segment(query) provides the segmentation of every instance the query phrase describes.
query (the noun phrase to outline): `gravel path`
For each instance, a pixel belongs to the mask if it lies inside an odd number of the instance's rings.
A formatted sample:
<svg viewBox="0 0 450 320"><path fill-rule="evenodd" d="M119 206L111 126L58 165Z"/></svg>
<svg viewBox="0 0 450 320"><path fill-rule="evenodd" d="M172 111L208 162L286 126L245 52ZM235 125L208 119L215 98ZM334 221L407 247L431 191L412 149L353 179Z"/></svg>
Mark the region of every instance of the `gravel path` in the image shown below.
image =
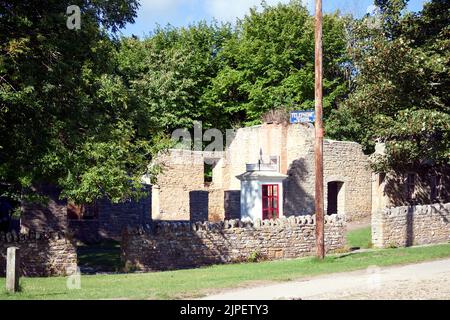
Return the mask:
<svg viewBox="0 0 450 320"><path fill-rule="evenodd" d="M324 300L332 299L341 300L431 300L435 299L444 300L450 300L450 272L449 272L427 280L414 280L410 281L406 280L400 281L396 281L390 284L385 284L382 289L370 290L358 290L339 292L331 294L326 294L309 297L309 299Z"/></svg>
<svg viewBox="0 0 450 320"><path fill-rule="evenodd" d="M306 300L313 299L402 299L441 299L450 300L450 259L401 266L380 268L374 266L362 271L334 274L316 277L308 279L246 289L234 290L206 297L209 300L243 300L302 299Z"/></svg>
<svg viewBox="0 0 450 320"><path fill-rule="evenodd" d="M347 226L347 231L350 231L363 228L368 227L371 225L371 217L365 217L357 221L348 222L346 228Z"/></svg>

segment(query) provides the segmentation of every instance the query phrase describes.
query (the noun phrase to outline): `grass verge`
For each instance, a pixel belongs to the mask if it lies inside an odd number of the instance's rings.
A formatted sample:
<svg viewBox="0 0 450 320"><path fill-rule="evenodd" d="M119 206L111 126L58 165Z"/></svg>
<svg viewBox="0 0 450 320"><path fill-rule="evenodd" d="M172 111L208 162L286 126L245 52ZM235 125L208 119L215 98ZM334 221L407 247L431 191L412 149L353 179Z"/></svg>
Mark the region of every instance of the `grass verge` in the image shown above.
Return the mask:
<svg viewBox="0 0 450 320"><path fill-rule="evenodd" d="M268 281L284 281L327 273L351 271L366 268L370 266L386 266L419 262L450 257L450 244L432 246L376 250L365 252L357 252L341 255L330 255L323 261L319 261L312 257L289 260L229 265L220 265L196 269L153 273L81 276L81 290L68 290L66 286L67 277L39 278L21 278L22 292L12 295L6 294L4 290L5 284L5 279L0 277L0 299L145 299L174 299L199 297L212 290L247 285L253 282Z"/></svg>
<svg viewBox="0 0 450 320"><path fill-rule="evenodd" d="M353 248L359 248L363 249L372 248L371 235L371 227L369 226L370 227L366 227L349 231L346 236L347 242L348 247Z"/></svg>

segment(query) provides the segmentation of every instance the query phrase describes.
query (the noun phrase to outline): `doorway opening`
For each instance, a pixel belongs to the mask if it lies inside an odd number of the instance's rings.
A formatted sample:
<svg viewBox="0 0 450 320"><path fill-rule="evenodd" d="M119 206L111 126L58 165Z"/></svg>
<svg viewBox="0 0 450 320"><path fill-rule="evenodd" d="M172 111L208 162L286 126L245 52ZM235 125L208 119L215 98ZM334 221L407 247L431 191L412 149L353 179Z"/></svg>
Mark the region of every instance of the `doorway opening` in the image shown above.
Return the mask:
<svg viewBox="0 0 450 320"><path fill-rule="evenodd" d="M328 182L328 186L327 184L328 189L327 206L327 213L328 215L335 214L339 214L344 213L344 203L345 199L344 194L344 183L339 181L331 181L333 182Z"/></svg>

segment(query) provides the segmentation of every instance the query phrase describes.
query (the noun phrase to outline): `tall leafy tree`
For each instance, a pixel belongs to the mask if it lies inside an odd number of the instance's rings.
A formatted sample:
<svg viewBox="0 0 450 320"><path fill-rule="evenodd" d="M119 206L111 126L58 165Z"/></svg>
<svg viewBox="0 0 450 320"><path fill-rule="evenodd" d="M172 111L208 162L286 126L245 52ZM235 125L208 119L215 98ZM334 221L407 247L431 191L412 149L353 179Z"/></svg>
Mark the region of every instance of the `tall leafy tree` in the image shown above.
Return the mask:
<svg viewBox="0 0 450 320"><path fill-rule="evenodd" d="M151 140L156 134L150 125L139 121L140 115L139 104L133 103L129 90L117 73L115 32L126 24L133 22L138 6L137 0L85 0L63 1L58 0L26 1L7 0L0 3L0 181L5 182L16 192L41 182L54 183L62 187L63 195L78 202L91 202L106 195L115 202L138 194L140 178L147 170L147 164L153 151ZM81 29L69 30L66 26L68 5L78 5L81 10Z"/></svg>
<svg viewBox="0 0 450 320"><path fill-rule="evenodd" d="M238 25L234 37L227 41L220 55L223 66L217 76L213 79L212 84L205 97L220 113L227 117L229 122L257 123L263 113L274 108L303 109L313 108L314 102L314 19L300 1L291 1L290 3L271 6L263 3L263 11L252 10ZM337 101L345 96L348 90L346 78L346 39L345 28L346 20L337 14L324 16L324 98L325 117L336 105Z"/></svg>
<svg viewBox="0 0 450 320"><path fill-rule="evenodd" d="M231 37L232 31L229 25L224 25L216 23L208 24L203 21L183 28L175 28L171 26L156 29L151 36L141 41L134 38L124 38L118 55L119 71L133 92L137 102L147 114L155 117L154 121L163 130L168 133L172 130L185 127L191 127L194 120L202 120L205 127L219 127L221 123L221 117L213 107L202 98L220 69L221 65L217 54L222 50L224 42Z"/></svg>
<svg viewBox="0 0 450 320"><path fill-rule="evenodd" d="M367 151L371 153L376 139L386 143L386 156L375 159L373 168L379 171L395 170L404 171L424 164L439 165L448 164L450 152L449 130L450 126L449 97L448 93L450 60L449 47L450 5L449 1L433 0L425 4L423 11L416 13L406 13L404 9L407 1L397 0L393 1L376 1L380 8L374 20L368 16L351 24L351 45L350 49L354 70L354 89L349 97L332 116L327 127L329 136L341 139L355 140L363 143Z"/></svg>

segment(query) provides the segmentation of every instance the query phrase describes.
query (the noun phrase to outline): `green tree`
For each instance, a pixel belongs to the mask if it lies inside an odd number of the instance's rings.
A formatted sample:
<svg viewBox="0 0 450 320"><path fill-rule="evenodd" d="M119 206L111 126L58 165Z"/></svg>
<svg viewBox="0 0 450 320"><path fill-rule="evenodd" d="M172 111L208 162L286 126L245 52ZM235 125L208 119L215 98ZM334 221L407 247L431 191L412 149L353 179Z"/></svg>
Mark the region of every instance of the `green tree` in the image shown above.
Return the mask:
<svg viewBox="0 0 450 320"><path fill-rule="evenodd" d="M449 133L450 119L448 90L449 84L450 43L448 39L450 22L449 13L450 5L448 1L434 0L424 5L424 9L418 13L406 13L404 9L407 1L376 1L380 8L376 17L379 23L374 23L373 18L366 17L353 23L350 28L351 42L350 53L353 61L354 89L347 100L333 114L327 125L328 135L334 138L358 141L364 144L367 153L372 151L376 139L386 143L386 156L377 158L373 167L378 171L396 170L401 171L426 163L436 165L448 163L450 150Z"/></svg>
<svg viewBox="0 0 450 320"><path fill-rule="evenodd" d="M217 113L213 105L209 104L202 98L220 69L221 65L217 55L222 49L224 41L231 37L232 31L229 25L223 24L201 22L184 28L176 28L169 26L162 28L157 28L150 37L142 41L134 38L124 38L118 55L119 71L134 94L136 101L147 114L155 117L150 123L157 122L159 127L167 133L177 128L192 127L193 120L202 120L205 127L222 127L221 115Z"/></svg>
<svg viewBox="0 0 450 320"><path fill-rule="evenodd" d="M263 10L260 12L254 9L239 23L233 37L225 43L224 48L219 54L223 65L217 76L213 79L211 87L205 95L205 99L216 108L218 113L225 115L230 123L257 123L266 111L275 108L302 109L312 108L314 104L314 19L300 1L292 1L287 4L280 4L276 6L269 6L263 2ZM327 117L338 101L344 97L348 91L348 83L346 79L346 35L345 30L346 20L337 14L324 16L324 102L325 116Z"/></svg>
<svg viewBox="0 0 450 320"><path fill-rule="evenodd" d="M138 4L137 0L59 1L21 1L9 0L0 2L0 181L8 183L13 190L19 193L22 188L43 182L58 184L62 189L63 195L78 202L90 202L105 195L115 202L139 194L141 175L147 171L147 164L154 152L154 144L149 141L158 135L148 122L143 123L139 121L142 114L124 81L117 73L115 32L126 24L134 21ZM66 26L66 10L69 5L78 5L81 9L81 30L69 30Z"/></svg>

